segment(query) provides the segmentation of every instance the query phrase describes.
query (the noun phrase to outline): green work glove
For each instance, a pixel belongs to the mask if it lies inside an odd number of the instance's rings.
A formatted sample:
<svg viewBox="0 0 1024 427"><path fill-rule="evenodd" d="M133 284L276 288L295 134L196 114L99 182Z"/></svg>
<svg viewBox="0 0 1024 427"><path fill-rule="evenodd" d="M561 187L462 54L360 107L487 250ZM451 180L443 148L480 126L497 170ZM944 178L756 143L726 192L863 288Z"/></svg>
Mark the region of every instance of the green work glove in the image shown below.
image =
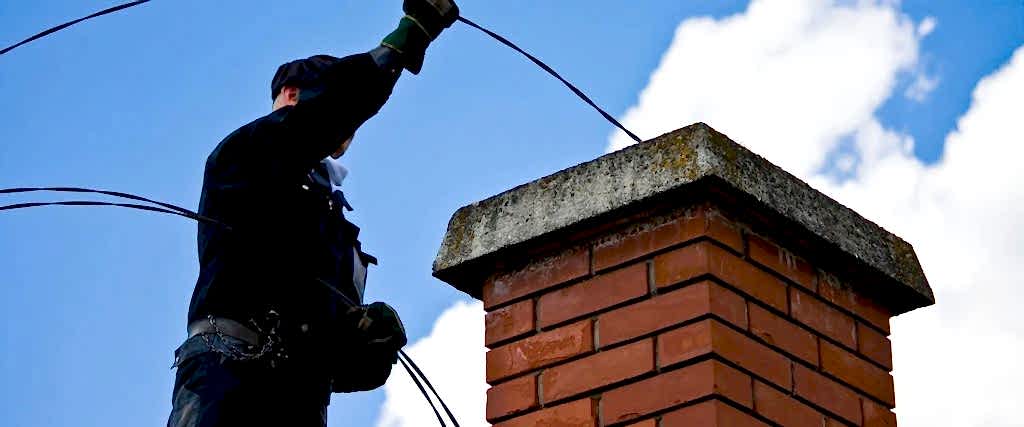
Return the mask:
<svg viewBox="0 0 1024 427"><path fill-rule="evenodd" d="M423 29L430 36L431 40L435 39L445 29L451 26L457 19L459 15L459 9L453 0L404 0L403 5L403 11L421 25Z"/></svg>
<svg viewBox="0 0 1024 427"><path fill-rule="evenodd" d="M452 0L404 0L403 10L406 14L400 21L397 29L384 38L381 44L398 52L402 58L402 67L417 75L421 70L426 50L432 40L437 38L444 29L450 27L459 16L459 8Z"/></svg>
<svg viewBox="0 0 1024 427"><path fill-rule="evenodd" d="M396 352L407 344L407 338L404 326L396 310L386 303L374 302L375 303L350 308L345 315L343 328L347 329L355 346L380 348L384 351Z"/></svg>
<svg viewBox="0 0 1024 427"><path fill-rule="evenodd" d="M404 326L396 310L384 303L376 302L371 304L352 308L345 314L344 325L346 339L340 343L332 374L332 391L342 393L373 390L384 384L390 375L393 366L397 361L398 351L408 343Z"/></svg>

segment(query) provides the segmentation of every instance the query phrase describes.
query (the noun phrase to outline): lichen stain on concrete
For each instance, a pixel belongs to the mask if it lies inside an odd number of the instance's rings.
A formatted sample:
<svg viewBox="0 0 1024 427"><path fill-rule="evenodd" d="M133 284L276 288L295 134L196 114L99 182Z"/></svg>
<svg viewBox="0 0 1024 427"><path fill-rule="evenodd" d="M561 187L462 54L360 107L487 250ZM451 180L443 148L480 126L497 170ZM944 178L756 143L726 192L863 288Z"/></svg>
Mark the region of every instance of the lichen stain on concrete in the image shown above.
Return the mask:
<svg viewBox="0 0 1024 427"><path fill-rule="evenodd" d="M729 179L733 181L738 181L743 175L741 171L739 163L741 147L737 144L728 139L725 135L713 130L708 130L706 133L708 142L714 145L714 151L718 152L724 161L721 172Z"/></svg>
<svg viewBox="0 0 1024 427"><path fill-rule="evenodd" d="M699 174L696 166L697 154L696 148L684 140L682 135L677 135L673 138L667 138L654 143L664 146L658 148L657 152L664 153L661 157L659 165L661 169L673 172L673 175L683 176L686 180L691 181L696 179Z"/></svg>
<svg viewBox="0 0 1024 427"><path fill-rule="evenodd" d="M895 264L894 269L898 275L898 279L913 286L918 291L926 294L934 301L934 295L921 268L912 245L896 236L889 234L890 242L889 246L892 259Z"/></svg>
<svg viewBox="0 0 1024 427"><path fill-rule="evenodd" d="M458 254L466 254L470 252L469 248L465 247L466 244L475 240L475 230L468 224L470 216L470 208L466 207L456 211L451 220L449 226L449 237L444 243L449 247L448 252Z"/></svg>

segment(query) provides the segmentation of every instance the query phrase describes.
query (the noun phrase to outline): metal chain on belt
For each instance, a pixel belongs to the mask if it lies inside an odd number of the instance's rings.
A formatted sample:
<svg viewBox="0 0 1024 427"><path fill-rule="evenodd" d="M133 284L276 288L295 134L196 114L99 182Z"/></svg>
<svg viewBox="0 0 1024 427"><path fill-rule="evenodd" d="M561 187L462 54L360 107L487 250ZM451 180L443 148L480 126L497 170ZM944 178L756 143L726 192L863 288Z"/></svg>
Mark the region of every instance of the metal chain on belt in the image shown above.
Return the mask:
<svg viewBox="0 0 1024 427"><path fill-rule="evenodd" d="M256 351L247 351L239 350L232 346L215 346L210 339L209 334L205 333L200 336L209 349L234 361L244 361L259 360L266 356L271 354L270 365L274 366L277 360L284 360L288 358L282 347L280 337L276 334L279 323L277 312L271 311L268 313L269 327L265 332L255 320L250 322L258 334L261 343ZM238 339L222 332L218 326L214 317L210 314L207 318L213 330L212 334L217 336L221 340L227 342ZM248 350L257 346L247 345Z"/></svg>

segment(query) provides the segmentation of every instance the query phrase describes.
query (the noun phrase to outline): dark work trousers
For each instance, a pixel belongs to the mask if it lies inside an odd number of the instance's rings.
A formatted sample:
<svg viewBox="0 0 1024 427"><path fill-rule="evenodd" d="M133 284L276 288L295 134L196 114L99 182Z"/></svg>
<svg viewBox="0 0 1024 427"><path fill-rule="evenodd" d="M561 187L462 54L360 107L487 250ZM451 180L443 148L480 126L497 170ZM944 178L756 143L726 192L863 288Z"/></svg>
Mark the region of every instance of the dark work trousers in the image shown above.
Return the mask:
<svg viewBox="0 0 1024 427"><path fill-rule="evenodd" d="M251 360L234 360L221 352L248 351L244 342L228 337L221 338L215 335L191 337L175 351L176 378L172 398L173 408L168 421L168 427L278 426L326 427L326 410L330 395L329 383L312 391L309 381L301 381L302 376L285 367L271 367L266 358Z"/></svg>

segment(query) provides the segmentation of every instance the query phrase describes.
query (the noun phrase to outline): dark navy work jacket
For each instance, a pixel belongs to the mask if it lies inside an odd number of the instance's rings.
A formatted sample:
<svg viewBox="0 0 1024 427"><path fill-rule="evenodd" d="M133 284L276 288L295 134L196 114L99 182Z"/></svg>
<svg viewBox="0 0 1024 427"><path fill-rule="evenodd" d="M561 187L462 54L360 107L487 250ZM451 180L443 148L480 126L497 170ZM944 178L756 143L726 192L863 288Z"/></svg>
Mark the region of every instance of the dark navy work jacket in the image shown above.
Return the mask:
<svg viewBox="0 0 1024 427"><path fill-rule="evenodd" d="M352 286L353 245L357 245L358 229L344 218L341 204L324 183L326 172L320 162L329 155L364 122L377 113L389 97L398 76L381 70L367 53L341 58L323 72L320 86L301 90L298 105L279 109L234 131L215 148L207 160L199 212L227 224L231 229L216 225L201 223L198 230L199 275L191 301L188 317L189 323L212 315L230 318L242 322L260 318L273 309L288 325L303 325L314 337L327 332L340 308L338 298L316 280L326 281L358 302L361 296Z"/></svg>

